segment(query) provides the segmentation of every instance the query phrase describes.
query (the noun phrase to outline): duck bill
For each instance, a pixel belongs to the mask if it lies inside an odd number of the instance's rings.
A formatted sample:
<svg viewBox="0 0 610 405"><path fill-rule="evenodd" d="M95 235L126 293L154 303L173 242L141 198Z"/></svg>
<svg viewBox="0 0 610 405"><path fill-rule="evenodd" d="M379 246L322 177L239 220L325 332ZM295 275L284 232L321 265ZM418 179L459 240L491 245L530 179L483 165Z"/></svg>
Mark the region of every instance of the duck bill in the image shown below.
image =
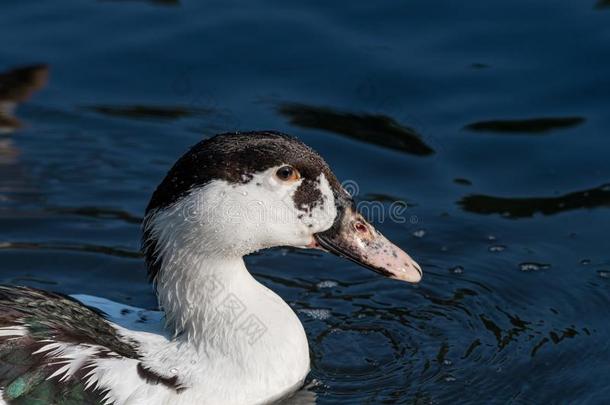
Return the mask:
<svg viewBox="0 0 610 405"><path fill-rule="evenodd" d="M412 283L418 283L422 277L422 271L420 267L409 255L386 238L371 225L359 214L350 207L345 209L329 230L315 234L314 238L321 248L339 256L348 259L387 277Z"/></svg>

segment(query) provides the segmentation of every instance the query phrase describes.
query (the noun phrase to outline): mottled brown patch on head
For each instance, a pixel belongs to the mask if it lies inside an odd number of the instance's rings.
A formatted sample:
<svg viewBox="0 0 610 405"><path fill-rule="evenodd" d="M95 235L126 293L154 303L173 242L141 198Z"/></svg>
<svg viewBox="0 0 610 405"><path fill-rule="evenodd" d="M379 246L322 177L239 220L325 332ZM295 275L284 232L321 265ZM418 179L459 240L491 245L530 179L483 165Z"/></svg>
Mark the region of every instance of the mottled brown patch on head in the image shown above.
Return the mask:
<svg viewBox="0 0 610 405"><path fill-rule="evenodd" d="M310 211L318 205L323 203L323 195L320 189L320 182L317 180L303 179L302 183L298 187L293 196L293 200L296 208L303 211Z"/></svg>

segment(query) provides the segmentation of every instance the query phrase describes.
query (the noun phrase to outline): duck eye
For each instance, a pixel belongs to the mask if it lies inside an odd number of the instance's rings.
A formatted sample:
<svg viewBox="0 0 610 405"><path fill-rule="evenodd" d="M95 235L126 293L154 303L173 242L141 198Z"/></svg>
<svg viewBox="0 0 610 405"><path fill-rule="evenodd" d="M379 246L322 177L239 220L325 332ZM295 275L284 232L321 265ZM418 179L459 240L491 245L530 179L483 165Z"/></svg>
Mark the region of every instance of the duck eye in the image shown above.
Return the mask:
<svg viewBox="0 0 610 405"><path fill-rule="evenodd" d="M280 180L285 181L293 181L299 179L300 176L297 170L290 166L286 165L281 167L276 171L276 175Z"/></svg>

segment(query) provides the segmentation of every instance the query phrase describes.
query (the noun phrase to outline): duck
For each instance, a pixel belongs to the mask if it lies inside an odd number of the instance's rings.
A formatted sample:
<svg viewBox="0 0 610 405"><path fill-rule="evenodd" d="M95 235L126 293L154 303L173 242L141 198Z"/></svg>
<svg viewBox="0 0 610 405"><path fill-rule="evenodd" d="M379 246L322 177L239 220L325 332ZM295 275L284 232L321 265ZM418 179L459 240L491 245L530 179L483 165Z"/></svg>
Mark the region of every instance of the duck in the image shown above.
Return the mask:
<svg viewBox="0 0 610 405"><path fill-rule="evenodd" d="M117 311L117 303L98 297L62 294L21 286L0 285L0 404L173 404L270 404L290 397L302 387L310 369L309 347L304 327L289 304L250 275L243 257L263 249L283 246L326 251L352 261L388 278L415 284L422 279L422 269L408 254L385 237L357 211L354 201L319 154L296 138L276 131L223 133L200 141L179 158L153 193L143 218L141 246L149 278L158 299L159 311L147 311L147 322L136 322L144 310L133 308Z"/></svg>

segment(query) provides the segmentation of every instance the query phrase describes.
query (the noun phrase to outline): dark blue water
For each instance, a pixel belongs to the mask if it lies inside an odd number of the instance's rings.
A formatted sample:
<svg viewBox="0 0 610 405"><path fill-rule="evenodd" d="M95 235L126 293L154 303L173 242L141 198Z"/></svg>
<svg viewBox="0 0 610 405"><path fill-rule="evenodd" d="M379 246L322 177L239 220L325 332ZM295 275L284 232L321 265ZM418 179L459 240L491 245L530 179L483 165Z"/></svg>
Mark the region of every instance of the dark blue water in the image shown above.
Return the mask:
<svg viewBox="0 0 610 405"><path fill-rule="evenodd" d="M329 255L278 249L249 257L250 268L258 279L279 293L299 313L309 336L313 359L311 378L320 404L441 403L607 403L610 399L610 239L610 2L589 0L442 1L438 0L322 2L262 1L30 1L4 2L0 16L0 105L19 104L15 113L0 113L0 282L92 295L152 308L156 304L139 253L139 222L151 192L177 157L197 140L225 130L277 129L296 135L321 152L341 179L357 182L359 201L407 202L406 222L376 221L379 228L423 265L426 277L418 287L388 280Z"/></svg>

